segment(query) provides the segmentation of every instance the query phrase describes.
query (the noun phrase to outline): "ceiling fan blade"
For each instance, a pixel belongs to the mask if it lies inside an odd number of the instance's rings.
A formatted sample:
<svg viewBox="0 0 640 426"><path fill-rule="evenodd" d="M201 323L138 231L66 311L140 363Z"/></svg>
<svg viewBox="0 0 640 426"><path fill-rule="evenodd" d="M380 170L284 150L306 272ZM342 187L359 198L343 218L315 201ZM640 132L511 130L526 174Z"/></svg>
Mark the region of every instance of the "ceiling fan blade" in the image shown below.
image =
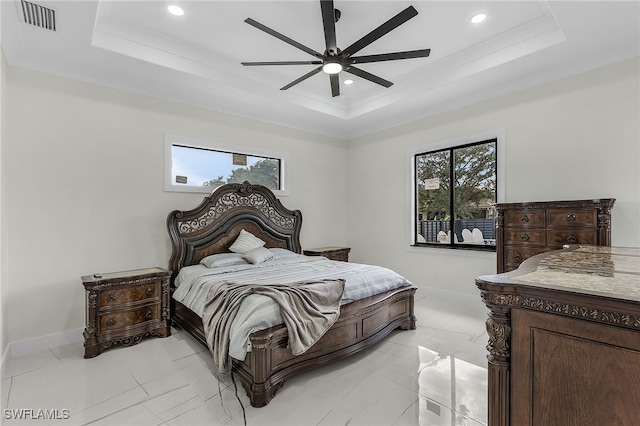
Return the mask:
<svg viewBox="0 0 640 426"><path fill-rule="evenodd" d="M352 66L344 70L344 71L360 77L368 80L375 83L388 88L394 84L389 81L377 76L355 67Z"/></svg>
<svg viewBox="0 0 640 426"><path fill-rule="evenodd" d="M274 62L241 62L242 65L247 66L259 66L280 65L318 65L322 64L322 61L276 61Z"/></svg>
<svg viewBox="0 0 640 426"><path fill-rule="evenodd" d="M330 76L330 81L332 94L332 98L340 95L339 78L339 74L333 74L331 75Z"/></svg>
<svg viewBox="0 0 640 426"><path fill-rule="evenodd" d="M407 51L382 54L378 54L355 57L350 58L353 62L358 64L363 63L379 62L383 61L398 60L415 58L428 57L430 53L430 49L423 49L419 50Z"/></svg>
<svg viewBox="0 0 640 426"><path fill-rule="evenodd" d="M299 83L314 75L318 73L322 70L322 67L319 67L315 69L306 74L290 83L280 89L281 90L286 90Z"/></svg>
<svg viewBox="0 0 640 426"><path fill-rule="evenodd" d="M325 40L327 55L330 56L334 56L338 54L335 27L335 12L333 0L320 0Z"/></svg>
<svg viewBox="0 0 640 426"><path fill-rule="evenodd" d="M404 10L381 25L351 45L342 51L343 54L352 55L372 43L376 40L404 23L418 14L417 10L413 6L409 6Z"/></svg>
<svg viewBox="0 0 640 426"><path fill-rule="evenodd" d="M318 58L322 59L322 54L280 33L250 18L248 18L243 21L289 44Z"/></svg>

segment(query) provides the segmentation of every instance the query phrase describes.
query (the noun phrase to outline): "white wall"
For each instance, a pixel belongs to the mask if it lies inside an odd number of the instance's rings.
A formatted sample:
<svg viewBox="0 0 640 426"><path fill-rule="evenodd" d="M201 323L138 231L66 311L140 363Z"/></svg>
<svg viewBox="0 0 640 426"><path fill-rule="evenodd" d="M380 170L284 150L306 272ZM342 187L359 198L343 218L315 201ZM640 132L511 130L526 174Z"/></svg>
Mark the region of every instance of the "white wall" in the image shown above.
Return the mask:
<svg viewBox="0 0 640 426"><path fill-rule="evenodd" d="M6 250L4 249L5 243L4 233L5 227L3 211L3 199L5 191L3 185L4 181L2 178L2 156L5 124L4 115L5 111L4 104L6 80L6 62L3 51L0 47L0 365L4 365L5 356L8 348L8 304L5 296L8 292L7 285L7 280L5 277L5 258Z"/></svg>
<svg viewBox="0 0 640 426"><path fill-rule="evenodd" d="M291 194L282 201L287 207L303 210L303 247L346 244L352 247L351 260L390 266L420 286L431 286L475 294L474 277L495 272L495 255L433 249L410 250L407 245L407 150L498 128L506 129L506 198L509 202L600 197L615 197L617 201L613 210L612 239L615 245L640 246L639 60L628 61L382 132L346 143L328 138L8 66L2 68L3 130L1 163L2 179L2 296L3 342L14 342L56 333L74 332L84 326L84 296L80 275L167 264L170 249L164 221L169 210L193 208L202 199L201 195L163 192L164 133L289 152Z"/></svg>
<svg viewBox="0 0 640 426"><path fill-rule="evenodd" d="M431 286L466 293L477 293L473 279L479 275L496 273L495 254L475 254L459 250L408 248L407 233L407 150L500 128L505 130L505 202L587 199L612 197L617 200L612 211L612 244L620 246L640 246L640 79L639 62L637 58L458 110L350 141L348 150L349 222L348 240L352 248L352 260L384 265L401 272L417 285Z"/></svg>
<svg viewBox="0 0 640 426"><path fill-rule="evenodd" d="M163 175L165 133L284 152L289 154L289 196L282 199L284 206L303 211L302 244L305 249L318 245L346 244L346 146L342 141L212 112L67 79L8 66L5 103L7 123L2 155L4 204L3 211L7 225L3 237L7 240L6 291L3 295L3 313L8 319L8 340L12 342L84 327L85 294L79 277L90 273L126 270L151 266L167 266L170 253L170 243L165 227L166 216L172 209L191 209L201 202L203 194L164 192Z"/></svg>

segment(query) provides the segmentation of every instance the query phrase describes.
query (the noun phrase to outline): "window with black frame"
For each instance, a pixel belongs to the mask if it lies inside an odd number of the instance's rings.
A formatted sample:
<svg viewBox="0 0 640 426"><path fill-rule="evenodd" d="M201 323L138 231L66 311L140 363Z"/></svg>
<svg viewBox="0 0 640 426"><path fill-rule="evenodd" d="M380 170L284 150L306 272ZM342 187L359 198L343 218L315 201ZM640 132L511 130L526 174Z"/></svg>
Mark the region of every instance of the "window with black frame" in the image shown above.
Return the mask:
<svg viewBox="0 0 640 426"><path fill-rule="evenodd" d="M492 206L497 200L497 138L468 144L416 154L414 158L415 182L415 244L419 245L486 250L495 250L495 214Z"/></svg>

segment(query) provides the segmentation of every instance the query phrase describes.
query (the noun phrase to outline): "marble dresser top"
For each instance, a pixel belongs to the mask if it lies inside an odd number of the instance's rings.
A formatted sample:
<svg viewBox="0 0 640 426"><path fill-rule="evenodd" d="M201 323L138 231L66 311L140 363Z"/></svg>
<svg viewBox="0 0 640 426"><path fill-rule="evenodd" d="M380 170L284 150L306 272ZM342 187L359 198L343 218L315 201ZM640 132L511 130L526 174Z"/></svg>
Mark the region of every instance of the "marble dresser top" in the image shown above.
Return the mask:
<svg viewBox="0 0 640 426"><path fill-rule="evenodd" d="M518 270L508 273L508 281L512 283L536 287L569 291L586 294L599 295L612 298L640 301L640 248L605 247L601 246L570 246L572 247L535 256L525 261Z"/></svg>

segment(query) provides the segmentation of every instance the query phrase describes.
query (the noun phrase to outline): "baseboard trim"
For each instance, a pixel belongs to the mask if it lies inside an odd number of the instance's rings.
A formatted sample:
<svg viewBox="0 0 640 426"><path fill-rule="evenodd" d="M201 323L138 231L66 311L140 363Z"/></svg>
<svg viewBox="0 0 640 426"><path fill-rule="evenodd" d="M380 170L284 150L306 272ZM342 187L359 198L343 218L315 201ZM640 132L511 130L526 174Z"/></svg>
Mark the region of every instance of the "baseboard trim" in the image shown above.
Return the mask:
<svg viewBox="0 0 640 426"><path fill-rule="evenodd" d="M7 344L7 346L4 351L0 362L0 377L4 379L4 373L6 365L6 363L9 357L10 349L10 344Z"/></svg>
<svg viewBox="0 0 640 426"><path fill-rule="evenodd" d="M82 336L83 328L80 328L66 331L13 342L9 343L7 350L11 358L37 352L51 348L74 343L82 342L83 338ZM3 366L4 364L4 357L3 359Z"/></svg>

